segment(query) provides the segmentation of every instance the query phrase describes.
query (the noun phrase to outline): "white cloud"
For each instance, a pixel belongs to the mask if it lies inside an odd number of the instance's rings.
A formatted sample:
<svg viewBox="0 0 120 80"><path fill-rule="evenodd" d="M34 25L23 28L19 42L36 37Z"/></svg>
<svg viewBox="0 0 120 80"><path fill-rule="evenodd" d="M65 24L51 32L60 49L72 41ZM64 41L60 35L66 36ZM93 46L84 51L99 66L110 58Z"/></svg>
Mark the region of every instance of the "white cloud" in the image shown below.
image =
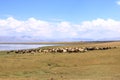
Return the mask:
<svg viewBox="0 0 120 80"><path fill-rule="evenodd" d="M120 4L120 0L116 2L119 6Z"/></svg>
<svg viewBox="0 0 120 80"><path fill-rule="evenodd" d="M57 22L51 22L40 20L38 20L34 18L29 18L28 20L22 21L16 19L12 17L8 17L7 19L0 19L0 36L28 36L40 38L59 39L66 38L70 39L71 38L85 38L97 40L99 39L110 38L114 39L115 38L120 38L120 21L117 21L112 19L108 19L106 20L98 18L98 19L90 21L84 21L79 24L73 24L70 22L65 21Z"/></svg>

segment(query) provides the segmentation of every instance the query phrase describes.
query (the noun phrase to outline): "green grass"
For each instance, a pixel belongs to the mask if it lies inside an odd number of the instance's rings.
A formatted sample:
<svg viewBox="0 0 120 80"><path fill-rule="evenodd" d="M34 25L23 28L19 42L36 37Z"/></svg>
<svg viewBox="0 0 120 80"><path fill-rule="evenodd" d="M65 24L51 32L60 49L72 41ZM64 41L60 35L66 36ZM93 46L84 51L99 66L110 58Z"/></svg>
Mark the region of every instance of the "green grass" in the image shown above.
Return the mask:
<svg viewBox="0 0 120 80"><path fill-rule="evenodd" d="M6 52L0 52L0 80L119 80L120 78L120 47L119 47L115 49L103 50L101 50L91 51L83 53L76 53L70 54L68 53L64 54L58 53L54 54L50 53L44 54L13 54L15 53L10 54L6 54ZM108 45L119 46L119 44L117 43L111 44L111 43ZM102 43L105 44L104 45L101 43L98 45L102 45L103 46L106 45L106 43ZM77 45L71 45L72 47ZM89 46L88 44L85 46ZM93 45L92 43L91 45Z"/></svg>

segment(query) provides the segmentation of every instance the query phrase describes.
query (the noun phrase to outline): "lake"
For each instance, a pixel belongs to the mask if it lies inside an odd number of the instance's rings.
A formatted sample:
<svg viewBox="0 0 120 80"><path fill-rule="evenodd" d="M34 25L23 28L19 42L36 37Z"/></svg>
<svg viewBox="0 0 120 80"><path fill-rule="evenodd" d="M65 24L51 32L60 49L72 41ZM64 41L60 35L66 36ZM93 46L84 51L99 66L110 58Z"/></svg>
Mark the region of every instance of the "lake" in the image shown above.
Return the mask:
<svg viewBox="0 0 120 80"><path fill-rule="evenodd" d="M36 48L41 47L47 46L51 46L53 45L40 44L0 44L0 51L9 50L15 50L28 49Z"/></svg>

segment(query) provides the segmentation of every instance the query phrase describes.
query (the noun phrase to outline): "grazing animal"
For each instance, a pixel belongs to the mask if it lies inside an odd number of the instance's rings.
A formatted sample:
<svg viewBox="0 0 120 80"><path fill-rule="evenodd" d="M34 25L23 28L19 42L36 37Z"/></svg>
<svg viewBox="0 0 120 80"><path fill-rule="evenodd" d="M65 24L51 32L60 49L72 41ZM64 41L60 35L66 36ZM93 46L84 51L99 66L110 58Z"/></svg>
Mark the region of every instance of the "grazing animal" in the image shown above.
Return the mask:
<svg viewBox="0 0 120 80"><path fill-rule="evenodd" d="M15 50L7 51L7 54L11 54L9 53L13 52L17 54L25 54L29 53L33 54L38 53L82 53L87 51L98 50L105 50L117 48L118 47L112 47L108 46L110 47L81 47L83 48L79 47L77 47L73 48L75 47L63 48L55 48L41 49L43 48L39 49L29 49L19 50Z"/></svg>

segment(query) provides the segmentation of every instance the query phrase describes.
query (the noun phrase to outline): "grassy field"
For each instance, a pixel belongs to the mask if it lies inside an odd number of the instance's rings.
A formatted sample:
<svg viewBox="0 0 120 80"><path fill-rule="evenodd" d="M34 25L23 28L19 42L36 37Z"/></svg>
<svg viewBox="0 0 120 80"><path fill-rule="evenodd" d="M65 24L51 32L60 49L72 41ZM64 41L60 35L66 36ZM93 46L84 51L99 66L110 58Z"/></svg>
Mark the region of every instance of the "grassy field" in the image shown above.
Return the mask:
<svg viewBox="0 0 120 80"><path fill-rule="evenodd" d="M59 46L62 47L68 47L87 46L116 46L118 47L114 49L104 50L98 50L90 51L83 53L71 53L73 54L65 53L64 54L58 53L54 54L50 53L43 54L37 53L39 54L6 54L6 52L0 52L0 80L120 80L120 42L106 42L104 43L71 43L73 44L67 43L70 45L68 46Z"/></svg>

